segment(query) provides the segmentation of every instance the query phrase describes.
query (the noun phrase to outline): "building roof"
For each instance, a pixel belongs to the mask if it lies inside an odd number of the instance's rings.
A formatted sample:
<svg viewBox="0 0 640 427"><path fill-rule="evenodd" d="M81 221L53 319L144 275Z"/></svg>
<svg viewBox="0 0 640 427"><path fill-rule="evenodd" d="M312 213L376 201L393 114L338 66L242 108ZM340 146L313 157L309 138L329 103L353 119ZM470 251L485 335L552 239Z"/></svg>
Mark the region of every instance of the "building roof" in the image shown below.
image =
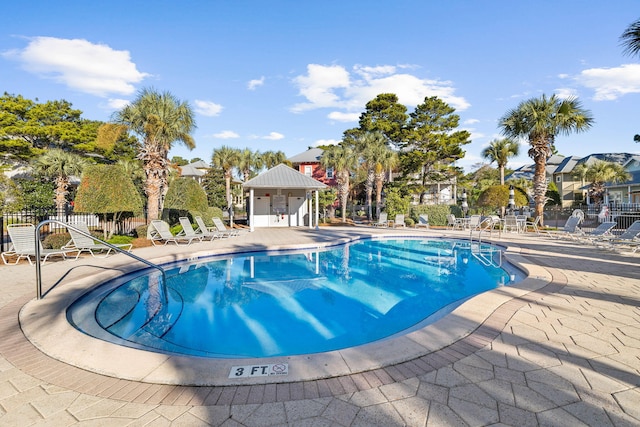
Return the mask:
<svg viewBox="0 0 640 427"><path fill-rule="evenodd" d="M292 164L309 163L316 163L320 162L320 158L321 158L324 150L320 148L310 148L310 149L302 153L296 155L288 159Z"/></svg>
<svg viewBox="0 0 640 427"><path fill-rule="evenodd" d="M326 188L328 186L317 180L305 175L294 169L284 164L280 164L272 168L249 180L243 184L243 188L271 188L294 189L300 189L313 190Z"/></svg>
<svg viewBox="0 0 640 427"><path fill-rule="evenodd" d="M571 173L581 158L577 156L570 156L564 158L563 162L560 163L555 170L554 173Z"/></svg>
<svg viewBox="0 0 640 427"><path fill-rule="evenodd" d="M193 166L193 164L188 164L190 165L185 165L180 167L181 171L181 176L198 177L205 175L206 172L202 170L198 169Z"/></svg>

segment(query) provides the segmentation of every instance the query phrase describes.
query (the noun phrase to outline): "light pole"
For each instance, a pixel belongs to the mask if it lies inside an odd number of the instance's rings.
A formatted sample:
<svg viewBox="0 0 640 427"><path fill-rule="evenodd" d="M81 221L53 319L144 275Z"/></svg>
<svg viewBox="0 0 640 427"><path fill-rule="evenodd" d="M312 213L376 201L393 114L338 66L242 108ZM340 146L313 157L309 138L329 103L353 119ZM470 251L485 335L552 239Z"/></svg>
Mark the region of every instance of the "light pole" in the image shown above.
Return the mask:
<svg viewBox="0 0 640 427"><path fill-rule="evenodd" d="M510 185L509 190L509 208L512 214L515 209L515 197L514 186L512 185Z"/></svg>
<svg viewBox="0 0 640 427"><path fill-rule="evenodd" d="M461 209L462 207L463 215L466 217L468 209L468 207L466 189L463 189L462 196Z"/></svg>

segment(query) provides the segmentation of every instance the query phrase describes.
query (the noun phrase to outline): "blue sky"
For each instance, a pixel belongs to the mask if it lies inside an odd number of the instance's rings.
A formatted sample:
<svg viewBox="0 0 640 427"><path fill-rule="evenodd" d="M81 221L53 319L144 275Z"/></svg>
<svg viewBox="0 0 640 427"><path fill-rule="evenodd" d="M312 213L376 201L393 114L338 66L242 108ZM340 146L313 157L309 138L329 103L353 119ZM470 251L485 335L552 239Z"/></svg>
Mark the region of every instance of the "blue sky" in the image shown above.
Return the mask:
<svg viewBox="0 0 640 427"><path fill-rule="evenodd" d="M472 134L472 143L466 146L466 158L457 163L468 171L482 160L480 153L492 139L500 137L497 120L523 100L542 95L576 96L596 119L593 128L586 133L558 137L556 145L560 154L581 156L602 152L640 153L640 144L633 143L633 135L640 132L640 58L624 55L619 38L628 25L640 17L640 4L637 0L475 1L377 0L271 1L52 1L3 2L0 32L0 91L42 101L65 99L82 111L85 119L106 120L145 86L168 92L190 103L196 112L195 150L190 151L176 144L169 155L209 160L214 149L223 145L254 150L282 150L290 157L320 143L338 142L344 130L354 127L367 102L383 91L396 93L410 112L428 96L438 96L456 109L461 118L461 127ZM509 168L531 163L524 144L520 156L510 161Z"/></svg>

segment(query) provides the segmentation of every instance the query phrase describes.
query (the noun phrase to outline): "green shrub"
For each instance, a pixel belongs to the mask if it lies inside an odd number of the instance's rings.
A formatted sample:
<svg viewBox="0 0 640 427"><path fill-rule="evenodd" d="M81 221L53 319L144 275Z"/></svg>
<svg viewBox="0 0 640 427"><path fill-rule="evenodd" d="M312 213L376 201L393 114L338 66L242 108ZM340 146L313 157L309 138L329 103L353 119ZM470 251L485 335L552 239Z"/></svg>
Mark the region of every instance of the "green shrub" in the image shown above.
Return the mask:
<svg viewBox="0 0 640 427"><path fill-rule="evenodd" d="M135 228L135 236L139 238L145 238L147 237L148 225L144 224L146 225L142 225Z"/></svg>
<svg viewBox="0 0 640 427"><path fill-rule="evenodd" d="M120 244L127 244L131 243L134 239L134 237L121 235L115 235L110 239L109 238L108 243L115 244L115 245Z"/></svg>
<svg viewBox="0 0 640 427"><path fill-rule="evenodd" d="M447 217L449 214L453 214L457 217L462 216L462 211L458 205L419 205L410 207L410 216L414 223L418 221L419 214L427 214L429 219L430 226L447 226Z"/></svg>
<svg viewBox="0 0 640 427"><path fill-rule="evenodd" d="M59 249L63 246L67 244L71 239L70 233L60 233L48 234L43 241L43 247L46 249Z"/></svg>
<svg viewBox="0 0 640 427"><path fill-rule="evenodd" d="M405 217L404 221L406 226L411 227L415 224L415 221L410 217Z"/></svg>

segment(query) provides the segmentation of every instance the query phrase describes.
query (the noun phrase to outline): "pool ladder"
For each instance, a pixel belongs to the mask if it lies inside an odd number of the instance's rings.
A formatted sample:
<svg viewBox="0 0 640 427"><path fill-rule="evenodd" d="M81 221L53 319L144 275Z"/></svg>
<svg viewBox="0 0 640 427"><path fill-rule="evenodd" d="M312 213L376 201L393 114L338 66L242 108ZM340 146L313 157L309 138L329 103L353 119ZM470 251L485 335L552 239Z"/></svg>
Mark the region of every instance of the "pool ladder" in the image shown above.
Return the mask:
<svg viewBox="0 0 640 427"><path fill-rule="evenodd" d="M501 234L501 224L499 218L491 216L482 221L478 230L477 242L474 242L474 230L470 231L469 243L471 252L471 254L485 266L493 266L502 267L502 251L498 249L497 250L490 246L483 250L482 245L482 237L483 233L492 233L496 225L498 225L498 233ZM495 261L495 255L497 255L497 265Z"/></svg>
<svg viewBox="0 0 640 427"><path fill-rule="evenodd" d="M130 257L152 268L158 269L161 273L162 277L162 287L161 285L163 301L166 303L168 299L166 288L166 274L163 268L147 260L137 256L129 252L96 237L67 223L57 220L48 219L41 222L37 225L35 232L36 243L35 247L36 269L36 297L39 301L42 297L42 280L40 254L41 246L38 242L40 241L40 230L45 224L54 223L60 225L99 242L114 250Z"/></svg>

